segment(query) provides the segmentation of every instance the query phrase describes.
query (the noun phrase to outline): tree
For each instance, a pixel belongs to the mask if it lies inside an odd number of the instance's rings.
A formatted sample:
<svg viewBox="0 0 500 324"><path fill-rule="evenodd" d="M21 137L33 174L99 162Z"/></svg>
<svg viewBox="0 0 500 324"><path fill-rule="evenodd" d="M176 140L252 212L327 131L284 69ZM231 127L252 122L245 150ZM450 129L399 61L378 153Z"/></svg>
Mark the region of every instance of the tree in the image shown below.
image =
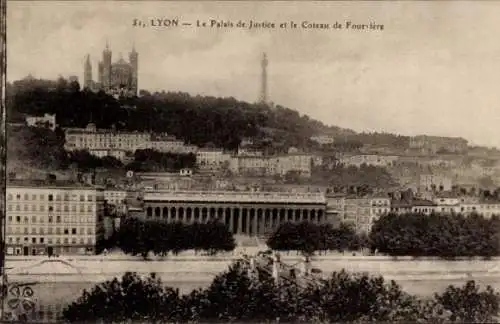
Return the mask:
<svg viewBox="0 0 500 324"><path fill-rule="evenodd" d="M267 245L274 250L286 251L295 250L308 254L322 250L331 250L348 251L357 250L368 245L368 239L363 236L359 236L352 227L352 226L342 223L339 228L334 228L329 224L318 225L313 223L304 222L300 223L292 223L288 222L281 225L271 236L267 241Z"/></svg>
<svg viewBox="0 0 500 324"><path fill-rule="evenodd" d="M443 215L433 214L429 215L413 213L402 215L391 214L380 217L374 223L368 238L373 249L394 256L402 256L406 255L415 257L426 256L432 256L444 258L469 257L479 256L487 258L500 255L500 249L498 241L499 220L496 216L488 219L476 214L467 217L459 214Z"/></svg>
<svg viewBox="0 0 500 324"><path fill-rule="evenodd" d="M487 286L484 291L480 291L480 287L473 281L469 281L462 287L449 286L442 294L435 294L435 299L443 308L451 313L450 319L455 322L480 323L494 322L498 319L500 299L500 295L494 291L491 286Z"/></svg>
<svg viewBox="0 0 500 324"><path fill-rule="evenodd" d="M116 236L118 245L125 253L133 255L141 255L146 260L150 252L156 255L166 256L170 252L177 254L184 250L195 249L195 251L206 250L212 255L220 251L232 251L236 246L234 238L232 234L228 229L226 225L216 221L210 221L206 223L202 223L184 224L180 222L172 223L166 223L154 221L144 221L133 219L127 219L122 223Z"/></svg>
<svg viewBox="0 0 500 324"><path fill-rule="evenodd" d="M63 317L70 322L89 322L122 323L130 320L135 321L146 321L150 323L161 323L167 321L175 321L180 317L178 311L180 298L178 290L163 287L160 280L153 274L146 278L142 278L135 273L128 272L123 275L122 280L114 279L95 286L91 291L84 290L82 296L63 310Z"/></svg>

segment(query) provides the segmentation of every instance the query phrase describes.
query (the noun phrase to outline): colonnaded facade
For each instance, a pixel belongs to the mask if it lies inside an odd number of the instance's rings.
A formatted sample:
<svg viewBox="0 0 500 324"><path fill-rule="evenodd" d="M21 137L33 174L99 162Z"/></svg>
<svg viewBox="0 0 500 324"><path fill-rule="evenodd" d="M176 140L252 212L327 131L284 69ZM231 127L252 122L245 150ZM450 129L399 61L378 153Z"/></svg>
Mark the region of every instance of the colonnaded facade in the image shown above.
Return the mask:
<svg viewBox="0 0 500 324"><path fill-rule="evenodd" d="M315 223L323 223L328 221L325 216L326 198L320 193L245 192L241 192L165 191L154 190L144 192L144 211L142 215L145 220L155 220L169 222L179 221L189 223L197 222L201 223L216 219L226 224L233 234L254 235L262 235L269 234L281 224L287 222L298 222L307 221Z"/></svg>

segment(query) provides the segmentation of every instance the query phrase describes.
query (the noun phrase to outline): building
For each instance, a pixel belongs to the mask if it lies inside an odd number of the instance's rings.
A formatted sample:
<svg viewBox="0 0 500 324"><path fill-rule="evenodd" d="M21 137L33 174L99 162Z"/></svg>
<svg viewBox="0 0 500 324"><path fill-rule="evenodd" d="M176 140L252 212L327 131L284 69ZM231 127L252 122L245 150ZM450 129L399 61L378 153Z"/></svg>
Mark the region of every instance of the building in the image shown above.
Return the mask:
<svg viewBox="0 0 500 324"><path fill-rule="evenodd" d="M348 156L348 155L344 156L339 159L339 163L348 166L355 166L359 167L362 165L373 166L386 167L393 166L398 159L398 156L381 155L373 154L362 154L358 155L352 155Z"/></svg>
<svg viewBox="0 0 500 324"><path fill-rule="evenodd" d="M373 222L383 215L390 213L390 197L374 196L372 197L346 197L344 200L343 209L343 222L354 225L357 232L361 232L368 233L373 225Z"/></svg>
<svg viewBox="0 0 500 324"><path fill-rule="evenodd" d="M468 141L462 138L445 137L431 136L421 135L419 136L415 136L410 138L409 144L409 148L420 152L425 154L448 153L463 153L467 151L468 145Z"/></svg>
<svg viewBox="0 0 500 324"><path fill-rule="evenodd" d="M432 201L436 204L435 211L438 213L448 214L457 213L461 213L461 205L464 200L460 198L452 193L448 192L443 192L437 194Z"/></svg>
<svg viewBox="0 0 500 324"><path fill-rule="evenodd" d="M227 153L224 153L223 149L219 148L200 148L196 153L196 163L200 169L207 169L214 170L221 169L225 165L229 166L229 160L231 159L231 155Z"/></svg>
<svg viewBox="0 0 500 324"><path fill-rule="evenodd" d="M309 139L321 145L330 145L334 144L335 140L333 136L331 135L319 135L315 136L309 137L311 138Z"/></svg>
<svg viewBox="0 0 500 324"><path fill-rule="evenodd" d="M72 75L68 77L68 82L70 83L74 82L78 83L79 81L79 80L78 76L74 75Z"/></svg>
<svg viewBox="0 0 500 324"><path fill-rule="evenodd" d="M98 64L98 82L96 83L92 77L92 66L90 56L87 55L84 67L84 87L96 91L102 90L109 94L116 96L136 96L138 93L138 55L134 46L129 54L129 62L125 61L121 55L118 61L112 63L112 52L106 43L106 47L102 54L102 60Z"/></svg>
<svg viewBox="0 0 500 324"><path fill-rule="evenodd" d="M152 134L139 132L124 132L109 130L97 130L94 124L89 124L86 128L82 129L72 128L65 129L66 136L65 149L70 151L79 150L87 150L101 157L106 156L113 156L119 158L125 156L125 152L135 152L138 148L146 146L145 143L149 142Z"/></svg>
<svg viewBox="0 0 500 324"><path fill-rule="evenodd" d="M310 177L312 170L312 165L314 161L314 156L309 154L298 153L296 154L289 154L269 156L242 156L240 155L232 157L229 161L229 168L233 173L258 176L271 176L276 175L283 176L290 172L295 172L301 176Z"/></svg>
<svg viewBox="0 0 500 324"><path fill-rule="evenodd" d="M425 191L450 191L452 187L452 179L446 176L441 175L437 174L421 174L419 177L419 186L420 190Z"/></svg>
<svg viewBox="0 0 500 324"><path fill-rule="evenodd" d="M144 192L144 207L143 218L147 220L155 220L167 222L181 221L186 223L203 222L216 219L226 224L231 232L235 234L254 235L264 235L272 233L281 223L308 221L315 223L321 223L329 221L325 218L326 201L323 194L306 193L254 192L206 191L167 191L153 190Z"/></svg>
<svg viewBox="0 0 500 324"><path fill-rule="evenodd" d="M54 114L48 114L46 113L42 116L27 116L26 119L26 124L31 127L38 127L51 129L53 132L57 126L56 121L56 115Z"/></svg>
<svg viewBox="0 0 500 324"><path fill-rule="evenodd" d="M54 254L82 254L95 253L96 243L104 237L104 226L103 222L105 210L104 190L94 187L60 181L29 181L13 180L8 184L6 199L7 204L6 221L6 254L23 255Z"/></svg>
<svg viewBox="0 0 500 324"><path fill-rule="evenodd" d="M105 129L97 129L93 123L89 123L86 128L65 128L66 138L65 149L70 151L79 150L88 150L90 154L100 157L110 156L120 160L125 161L131 158L136 150L151 149L163 153L187 154L191 153L195 154L198 150L198 147L193 145L187 145L181 140L176 139L175 136L164 134L153 134L145 132L130 132Z"/></svg>

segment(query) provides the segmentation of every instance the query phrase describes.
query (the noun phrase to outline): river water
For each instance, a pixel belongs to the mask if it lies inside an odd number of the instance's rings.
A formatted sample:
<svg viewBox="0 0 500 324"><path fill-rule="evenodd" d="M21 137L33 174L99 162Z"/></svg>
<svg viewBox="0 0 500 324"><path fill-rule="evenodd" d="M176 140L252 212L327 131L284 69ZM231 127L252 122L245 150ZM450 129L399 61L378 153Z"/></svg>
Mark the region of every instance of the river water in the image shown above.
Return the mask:
<svg viewBox="0 0 500 324"><path fill-rule="evenodd" d="M44 268L40 266L9 277L9 281L27 283L37 281L32 287L34 292L35 310L28 316L35 322L53 322L60 314L65 305L77 299L82 293L83 289L89 290L97 283L117 277L121 277L125 268L144 274L155 271L161 278L164 285L179 289L181 293L188 293L192 290L201 287L207 287L214 275L226 269L229 261L200 262L196 261L179 261L171 260L162 262L115 262L95 263L100 266L93 265L92 261L85 261L86 267L82 273L64 273L63 268L58 268L55 272L50 272L52 268ZM367 272L373 275L383 275L386 280L395 280L406 292L422 296L431 296L435 293L444 291L448 285L462 286L467 280L475 280L482 288L491 285L495 290L500 291L500 272L498 268L498 261L453 262L441 261L386 261L346 260L342 262L336 261L320 260L313 263L313 267L321 268L324 272L338 271L342 269L357 272ZM98 268L102 271L97 273Z"/></svg>

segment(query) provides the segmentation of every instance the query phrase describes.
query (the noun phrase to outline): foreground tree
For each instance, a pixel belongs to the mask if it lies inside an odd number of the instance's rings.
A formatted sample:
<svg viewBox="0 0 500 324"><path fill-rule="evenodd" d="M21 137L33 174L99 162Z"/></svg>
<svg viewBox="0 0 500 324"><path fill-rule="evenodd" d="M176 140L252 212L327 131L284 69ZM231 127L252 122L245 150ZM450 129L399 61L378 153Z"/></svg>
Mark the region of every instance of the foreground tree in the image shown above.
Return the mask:
<svg viewBox="0 0 500 324"><path fill-rule="evenodd" d="M95 286L91 291L84 290L82 296L63 310L63 317L70 322L91 322L120 323L128 321L141 321L145 320L154 323L182 319L183 315L178 313L180 299L178 290L163 287L160 280L153 274L146 278L142 278L134 273L125 273L121 280L114 279Z"/></svg>
<svg viewBox="0 0 500 324"><path fill-rule="evenodd" d="M70 322L98 322L114 323L127 321L166 322L339 322L407 322L430 323L470 322L494 322L499 310L499 295L488 286L484 292L472 281L461 288L450 287L442 294L436 294L433 299L423 300L406 293L393 281L388 283L381 277L374 277L364 274L351 274L344 271L336 272L326 279L285 279L283 276L278 284L272 277L269 266L264 265L251 272L243 262L236 262L226 271L215 277L210 286L205 289L198 289L181 297L176 289L163 288L160 280L153 275L143 279L134 273L126 273L121 280L115 279L96 286L91 292L85 291L77 301L69 305L63 312L64 319Z"/></svg>

